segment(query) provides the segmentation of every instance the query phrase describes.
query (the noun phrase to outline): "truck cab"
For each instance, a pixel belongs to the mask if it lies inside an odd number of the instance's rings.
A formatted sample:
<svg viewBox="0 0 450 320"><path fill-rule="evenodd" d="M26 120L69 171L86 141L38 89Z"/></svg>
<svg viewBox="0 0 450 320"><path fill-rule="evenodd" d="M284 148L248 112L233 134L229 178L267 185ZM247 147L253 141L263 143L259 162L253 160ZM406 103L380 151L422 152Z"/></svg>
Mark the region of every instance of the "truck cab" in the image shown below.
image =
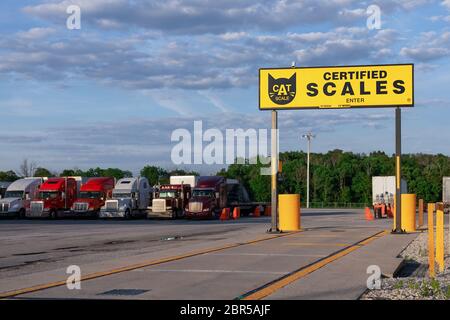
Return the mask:
<svg viewBox="0 0 450 320"><path fill-rule="evenodd" d="M12 182L6 182L0 181L0 199L4 198L5 193L8 187L11 183Z"/></svg>
<svg viewBox="0 0 450 320"><path fill-rule="evenodd" d="M30 206L30 201L33 200L39 187L43 183L43 178L38 178L30 177L17 180L12 183L8 186L2 199L0 199L0 216L14 216L18 217L23 218L25 217L27 208Z"/></svg>
<svg viewBox="0 0 450 320"><path fill-rule="evenodd" d="M155 217L176 218L184 216L184 209L188 202L192 192L192 188L195 187L197 180L197 176L191 175L187 176L170 176L169 184L159 186L158 191L154 193L151 207L149 209L147 216L148 218Z"/></svg>
<svg viewBox="0 0 450 320"><path fill-rule="evenodd" d="M184 209L190 197L191 193L191 185L175 184L169 184L167 185L161 185L153 200L152 201L152 205L149 209L147 217L165 217L175 219L184 216Z"/></svg>
<svg viewBox="0 0 450 320"><path fill-rule="evenodd" d="M222 208L226 207L227 197L226 178L219 176L207 176L198 178L197 186L193 189L192 194L185 211L186 218L215 218L220 212Z"/></svg>
<svg viewBox="0 0 450 320"><path fill-rule="evenodd" d="M78 188L78 184L76 179L71 177L60 177L56 178L49 178L43 183L41 185L38 190L36 200L31 201L30 208L26 213L26 217L39 217L56 218L70 210L77 196Z"/></svg>
<svg viewBox="0 0 450 320"><path fill-rule="evenodd" d="M75 202L73 203L70 214L72 216L81 216L98 217L100 210L105 204L106 200L112 197L112 193L115 183L115 179L112 177L97 177L88 179L86 183L81 186L78 196Z"/></svg>
<svg viewBox="0 0 450 320"><path fill-rule="evenodd" d="M123 178L118 181L115 186L112 193L112 199L106 200L105 205L101 208L99 216L101 218L126 218L128 219L135 216L145 216L149 203L152 191L153 191L146 177L137 177L135 178Z"/></svg>

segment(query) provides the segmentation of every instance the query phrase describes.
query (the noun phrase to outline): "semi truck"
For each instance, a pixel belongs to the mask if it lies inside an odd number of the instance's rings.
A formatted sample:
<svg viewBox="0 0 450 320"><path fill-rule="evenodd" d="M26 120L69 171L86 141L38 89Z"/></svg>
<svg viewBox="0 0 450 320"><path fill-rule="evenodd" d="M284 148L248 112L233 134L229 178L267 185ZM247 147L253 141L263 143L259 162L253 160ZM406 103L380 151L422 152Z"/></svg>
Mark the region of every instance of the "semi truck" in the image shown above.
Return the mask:
<svg viewBox="0 0 450 320"><path fill-rule="evenodd" d="M76 200L81 180L74 177L54 177L48 179L39 186L37 196L35 200L31 201L30 208L26 211L26 216L30 218L36 218L38 217L55 219L62 215L68 214L75 200Z"/></svg>
<svg viewBox="0 0 450 320"><path fill-rule="evenodd" d="M243 215L246 215L255 209L255 207L260 205L263 203L251 202L247 191L243 185L236 179L229 179L219 176L204 176L199 178L196 187L192 190L192 195L185 210L185 214L186 218L205 218L209 219L218 217L223 208L230 208L231 212L235 207L239 207Z"/></svg>
<svg viewBox="0 0 450 320"><path fill-rule="evenodd" d="M21 218L25 217L27 208L29 208L31 202L35 197L37 191L39 187L43 182L44 178L27 177L29 178L23 178L15 181L8 186L5 192L4 196L0 201L0 216L15 216Z"/></svg>
<svg viewBox="0 0 450 320"><path fill-rule="evenodd" d="M112 193L112 199L105 200L105 205L101 208L99 216L101 218L124 218L129 219L133 217L140 216L145 217L147 212L152 195L153 189L149 184L147 178L143 177L137 177L133 178L123 178L117 181Z"/></svg>
<svg viewBox="0 0 450 320"><path fill-rule="evenodd" d="M443 191L442 199L444 206L444 212L447 213L450 211L450 177L443 177L443 184L442 193Z"/></svg>
<svg viewBox="0 0 450 320"><path fill-rule="evenodd" d="M96 177L92 178L89 178L86 183L82 184L76 200L73 204L70 213L71 216L77 216L98 217L100 210L105 204L106 200L112 197L112 191L115 185L115 178L111 177Z"/></svg>
<svg viewBox="0 0 450 320"><path fill-rule="evenodd" d="M175 219L184 216L184 209L188 202L192 192L192 188L194 188L197 181L197 176L170 176L170 184L161 185L158 187L158 191L154 193L152 204L148 209L147 218L161 217Z"/></svg>
<svg viewBox="0 0 450 320"><path fill-rule="evenodd" d="M372 202L375 215L376 218L388 217L393 215L392 211L394 206L394 197L396 193L396 176L372 176ZM401 193L407 193L407 184L405 180L401 179Z"/></svg>

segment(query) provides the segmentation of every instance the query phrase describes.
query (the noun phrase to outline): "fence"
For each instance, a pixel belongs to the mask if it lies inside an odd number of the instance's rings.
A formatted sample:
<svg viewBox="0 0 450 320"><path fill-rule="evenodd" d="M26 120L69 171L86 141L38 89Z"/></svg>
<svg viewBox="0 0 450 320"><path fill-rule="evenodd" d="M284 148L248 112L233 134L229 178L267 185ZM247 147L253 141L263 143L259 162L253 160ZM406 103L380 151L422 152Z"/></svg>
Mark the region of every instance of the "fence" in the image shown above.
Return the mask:
<svg viewBox="0 0 450 320"><path fill-rule="evenodd" d="M368 206L371 206L367 203L360 203L340 202L310 202L310 208L364 208ZM306 203L304 200L301 204L302 208L306 208Z"/></svg>

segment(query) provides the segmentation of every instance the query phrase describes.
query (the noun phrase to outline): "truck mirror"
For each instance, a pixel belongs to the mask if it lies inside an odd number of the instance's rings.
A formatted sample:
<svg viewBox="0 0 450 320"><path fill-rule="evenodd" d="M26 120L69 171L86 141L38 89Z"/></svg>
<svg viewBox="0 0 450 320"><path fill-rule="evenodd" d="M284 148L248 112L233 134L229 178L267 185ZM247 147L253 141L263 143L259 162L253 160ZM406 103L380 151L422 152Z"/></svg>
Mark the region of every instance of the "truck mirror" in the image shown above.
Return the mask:
<svg viewBox="0 0 450 320"><path fill-rule="evenodd" d="M216 198L219 198L220 196L219 192L216 192L215 195Z"/></svg>

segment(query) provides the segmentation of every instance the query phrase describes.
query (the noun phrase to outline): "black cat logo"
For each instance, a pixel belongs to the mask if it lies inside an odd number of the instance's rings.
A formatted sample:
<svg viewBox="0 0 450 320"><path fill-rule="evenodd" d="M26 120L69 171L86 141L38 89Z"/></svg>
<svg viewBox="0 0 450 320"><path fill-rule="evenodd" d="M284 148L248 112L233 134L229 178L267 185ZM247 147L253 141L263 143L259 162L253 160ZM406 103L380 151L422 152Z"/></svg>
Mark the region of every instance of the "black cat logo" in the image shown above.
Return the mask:
<svg viewBox="0 0 450 320"><path fill-rule="evenodd" d="M275 103L280 105L284 105L290 103L294 98L296 94L296 73L294 73L289 79L285 78L281 78L275 79L269 73L268 77L269 91L268 93L271 100Z"/></svg>

